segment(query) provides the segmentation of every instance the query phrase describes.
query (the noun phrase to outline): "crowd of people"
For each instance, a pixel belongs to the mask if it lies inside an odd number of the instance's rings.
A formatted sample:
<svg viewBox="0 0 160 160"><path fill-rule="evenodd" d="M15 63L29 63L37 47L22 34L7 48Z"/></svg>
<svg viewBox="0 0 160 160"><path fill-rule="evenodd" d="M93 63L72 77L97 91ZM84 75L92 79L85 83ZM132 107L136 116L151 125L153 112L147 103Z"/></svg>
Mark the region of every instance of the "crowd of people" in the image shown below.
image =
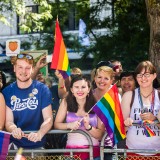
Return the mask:
<svg viewBox="0 0 160 160"><path fill-rule="evenodd" d="M20 147L27 149L39 149L45 147L48 142L55 147L56 139L51 136L46 137L46 135L50 129L73 130L81 129L90 135L93 143L94 160L100 160L100 142L103 136L106 131L103 123L100 119L91 109L115 83L117 85L119 92L119 98L124 119L124 124L126 128L126 139L119 143L118 147L133 149L153 149L160 150L160 141L159 127L156 123L150 127L156 135L152 137L147 137L145 134L143 125L135 126L134 123L138 123L146 121L157 122L160 120L160 98L158 88L155 88L154 83L157 77L156 69L150 61L144 61L139 63L134 72L126 71L124 72L120 61L115 60L111 61L100 61L91 73L90 79L83 75L82 71L78 68L72 68L70 78L64 79L60 72L56 69L55 74L58 80L58 85L52 85L53 83L49 78L45 78L40 72L41 68L47 65L45 61L46 56L42 56L35 66L34 63L34 58L29 54L18 54L12 61L13 66L16 78L16 81L8 85L6 84L5 75L1 70L0 75L0 84L1 89L0 98L1 105L0 110L0 130L5 130L11 133L11 137L9 149L16 149ZM79 133L73 133L71 132L66 135L61 136L61 138L67 137L63 147L69 148L87 148L89 144L85 136L84 136ZM111 139L106 135L105 142L105 148L112 148L113 146ZM89 154L84 152L77 152L76 154L83 160L89 159ZM106 160L112 160L112 154L105 153L104 158ZM139 154L143 156L151 154L141 153ZM32 131L27 135L25 131ZM155 154L154 156L160 156L160 154ZM131 154L131 156L138 155L136 154Z"/></svg>

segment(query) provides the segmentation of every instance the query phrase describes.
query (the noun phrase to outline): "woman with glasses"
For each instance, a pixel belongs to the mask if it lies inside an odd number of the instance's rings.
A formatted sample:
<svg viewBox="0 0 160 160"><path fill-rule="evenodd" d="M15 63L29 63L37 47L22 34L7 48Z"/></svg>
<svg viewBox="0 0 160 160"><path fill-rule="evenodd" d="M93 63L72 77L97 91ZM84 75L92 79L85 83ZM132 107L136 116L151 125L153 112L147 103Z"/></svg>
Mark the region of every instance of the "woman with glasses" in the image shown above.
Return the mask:
<svg viewBox="0 0 160 160"><path fill-rule="evenodd" d="M127 148L132 149L148 149L146 150L155 149L160 150L160 139L159 128L155 125L153 124L150 129L154 132L155 135L151 137L147 137L147 133L144 126L146 121L150 123L154 123L157 119L157 115L160 109L160 102L158 92L159 91L154 88L153 87L153 82L157 76L155 67L153 65L150 61L144 61L140 63L139 63L135 70L136 79L139 85L139 88L136 88L134 92L131 91L125 92L122 98L122 102L121 105L123 113L124 119L124 123L126 127L127 131L126 144ZM148 153L138 153L141 155L151 155ZM137 124L142 124L140 125L132 125L136 123ZM133 92L134 94L134 99L132 96ZM137 155L136 152L135 154L131 154L133 155ZM130 102L133 101L133 103Z"/></svg>

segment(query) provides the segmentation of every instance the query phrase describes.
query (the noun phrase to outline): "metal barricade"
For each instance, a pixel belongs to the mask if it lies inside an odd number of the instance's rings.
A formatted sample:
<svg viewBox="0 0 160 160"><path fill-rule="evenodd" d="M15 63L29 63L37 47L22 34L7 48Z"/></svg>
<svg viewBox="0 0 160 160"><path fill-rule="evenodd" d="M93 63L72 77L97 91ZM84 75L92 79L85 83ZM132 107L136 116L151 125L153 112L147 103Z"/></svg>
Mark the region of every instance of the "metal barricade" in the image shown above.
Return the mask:
<svg viewBox="0 0 160 160"><path fill-rule="evenodd" d="M75 159L80 160L80 157L76 156L73 155L74 152L88 152L89 154L90 160L93 160L93 145L90 135L86 132L82 130L75 130L77 131L72 131L72 133L79 133L84 135L87 139L89 143L89 147L84 149L64 149L66 148L62 149L25 149L24 148L23 153L31 153L31 157L27 157L27 160L37 160L35 159L42 160L53 160L51 159L59 160L57 159L62 160L73 160ZM56 158L47 156L48 157L43 156L35 157L35 153L70 153L70 155L69 156L65 156L61 155L60 156L56 156ZM52 130L47 133L48 134L60 134L71 133L70 130ZM9 154L10 153L15 155L17 151L18 150L9 150ZM9 156L8 155L7 160L14 160L14 156ZM29 133L32 131L27 131L24 133Z"/></svg>
<svg viewBox="0 0 160 160"><path fill-rule="evenodd" d="M104 160L104 153L108 153L113 154L112 159L113 160L160 160L160 156L152 156L155 154L160 153L160 150L156 150L152 149L154 150L140 149L118 149L116 146L112 149L108 149L104 147L104 145L105 137L107 136L107 132L106 132L103 137L101 141L100 150L100 154L101 160ZM127 155L127 153L146 153L146 156L137 155L133 156Z"/></svg>

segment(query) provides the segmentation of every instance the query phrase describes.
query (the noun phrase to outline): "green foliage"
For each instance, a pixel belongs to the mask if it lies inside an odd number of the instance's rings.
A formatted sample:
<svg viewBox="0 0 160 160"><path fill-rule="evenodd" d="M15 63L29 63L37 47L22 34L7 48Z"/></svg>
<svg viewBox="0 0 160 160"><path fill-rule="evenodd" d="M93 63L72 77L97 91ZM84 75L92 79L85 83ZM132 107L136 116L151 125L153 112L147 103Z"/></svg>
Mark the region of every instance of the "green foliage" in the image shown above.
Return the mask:
<svg viewBox="0 0 160 160"><path fill-rule="evenodd" d="M95 58L95 65L98 61L103 60L107 60L116 59L122 61L122 63L125 69L134 69L137 64L141 61L145 59L148 59L149 33L149 26L147 21L146 12L146 8L145 3L144 1L134 0L125 0L123 1L117 1L113 4L110 5L114 8L111 19L110 16L102 21L99 20L99 19L92 17L92 23L96 24L97 22L101 27L101 23L109 32L110 33L108 35L96 36L96 41L95 45L91 48L90 49L93 54L94 54Z"/></svg>
<svg viewBox="0 0 160 160"><path fill-rule="evenodd" d="M94 42L89 48L83 48L84 54L81 61L74 62L74 66L78 65L84 66L83 63L78 63L85 61L88 55L92 54L94 58L93 61L93 67L101 60L106 60L117 59L122 61L123 67L130 70L134 69L137 64L144 59L148 59L149 33L149 27L147 19L146 14L147 13L145 3L144 1L136 0L112 1L102 0L103 1L98 1L90 7L88 1L79 1L75 3L71 2L61 3L63 2L52 3L52 14L53 18L45 22L45 24L43 32L52 34L46 36L44 33L40 40L37 44L38 49L48 49L51 54L53 50L54 43L52 35L54 34L55 22L57 15L60 23L61 31L68 30L67 26L68 26L67 22L70 8L76 9L76 22L78 23L79 18L83 19L87 25L87 31ZM78 42L78 36L65 35L63 32L63 37L67 48L70 48L79 53L83 49ZM102 19L99 15L103 8L106 10L113 10L109 16ZM94 29L107 29L102 35L98 34L95 34Z"/></svg>
<svg viewBox="0 0 160 160"><path fill-rule="evenodd" d="M43 23L44 21L52 18L51 9L52 8L48 1L44 0L33 0L34 4L39 6L40 8L41 6L40 12L38 13L27 12L27 10L25 6L25 0L11 0L13 1L7 0L3 0L3 2L0 2L0 21L4 23L6 25L10 25L9 21L8 16L11 18L12 17L12 13L16 13L17 15L21 16L22 20L19 25L20 29L26 33L27 31L28 33L32 31L31 28L33 28L33 31L39 31L43 30L44 23L43 25ZM34 29L33 27L34 25Z"/></svg>
<svg viewBox="0 0 160 160"><path fill-rule="evenodd" d="M51 1L48 4L48 0L34 0L34 3L40 6L38 14L26 11L24 0L3 0L3 2L0 2L0 20L7 25L9 25L8 19L4 13L7 11L15 11L17 14L22 16L25 19L19 24L21 29L24 33L29 32L36 31L41 31L40 39L35 39L35 41L32 41L36 47L36 49L47 49L50 55L52 53L54 44L54 37L55 21L58 17L60 23L60 27L63 34L64 41L67 47L72 49L76 52L84 51L84 55L81 61L76 62L78 67L78 62L84 62L84 61L90 53L94 56L93 63L93 67L99 60L106 60L117 59L121 61L125 69L134 69L138 62L148 58L149 38L149 27L147 19L147 13L146 8L145 1L141 0L102 0L90 5L89 0L80 0L73 2L66 0L63 3L59 0ZM64 34L64 31L68 30L68 23L69 25L68 17L74 9L76 11L75 20L75 26L78 31L78 23L80 18L84 20L87 26L87 33L90 33L90 37L93 43L89 48L82 48L78 42L78 36L73 36L72 32L68 35ZM100 14L104 8L105 11L111 11L111 14L105 17L100 17ZM95 29L107 29L101 35L94 32ZM150 5L154 5L158 2L154 0L149 0ZM25 48L29 47L28 43Z"/></svg>

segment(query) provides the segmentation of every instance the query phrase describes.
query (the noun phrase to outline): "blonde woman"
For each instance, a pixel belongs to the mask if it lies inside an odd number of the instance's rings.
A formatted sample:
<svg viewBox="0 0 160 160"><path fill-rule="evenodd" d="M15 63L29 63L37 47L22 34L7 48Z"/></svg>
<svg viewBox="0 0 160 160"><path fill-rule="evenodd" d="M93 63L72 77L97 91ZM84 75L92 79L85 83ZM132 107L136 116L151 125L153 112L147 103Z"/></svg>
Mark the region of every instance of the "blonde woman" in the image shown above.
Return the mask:
<svg viewBox="0 0 160 160"><path fill-rule="evenodd" d="M103 61L101 62L100 62L94 71L91 76L92 76L93 82L92 84L94 84L93 94L96 100L96 101L100 100L103 96L112 86L112 84L114 79L114 75L115 73L111 67L113 66L109 65L108 67L108 63ZM105 148L112 148L112 142L109 137L106 137L105 142ZM112 154L105 153L104 155L104 159L107 160L111 160L112 158Z"/></svg>

